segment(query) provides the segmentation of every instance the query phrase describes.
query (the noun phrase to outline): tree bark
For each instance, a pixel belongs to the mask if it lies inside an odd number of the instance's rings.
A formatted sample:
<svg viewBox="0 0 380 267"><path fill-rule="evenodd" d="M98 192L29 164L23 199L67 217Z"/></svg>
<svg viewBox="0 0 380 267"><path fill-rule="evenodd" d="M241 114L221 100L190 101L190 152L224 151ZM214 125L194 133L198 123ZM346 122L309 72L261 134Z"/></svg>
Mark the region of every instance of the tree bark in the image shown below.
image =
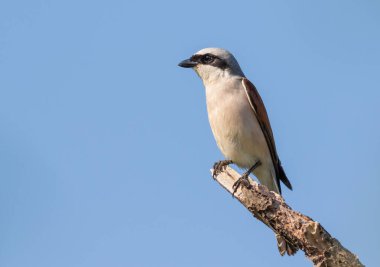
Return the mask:
<svg viewBox="0 0 380 267"><path fill-rule="evenodd" d="M348 267L365 266L359 261L358 257L342 246L339 241L331 236L320 224L309 217L291 209L280 195L269 190L264 186L250 179L250 188L240 186L234 196L257 218L269 227L278 235L289 243L296 249L302 250L309 259L313 262L314 266L323 267ZM232 194L233 190L233 185L241 175L230 167L226 167L224 171L218 173L215 179L222 187Z"/></svg>

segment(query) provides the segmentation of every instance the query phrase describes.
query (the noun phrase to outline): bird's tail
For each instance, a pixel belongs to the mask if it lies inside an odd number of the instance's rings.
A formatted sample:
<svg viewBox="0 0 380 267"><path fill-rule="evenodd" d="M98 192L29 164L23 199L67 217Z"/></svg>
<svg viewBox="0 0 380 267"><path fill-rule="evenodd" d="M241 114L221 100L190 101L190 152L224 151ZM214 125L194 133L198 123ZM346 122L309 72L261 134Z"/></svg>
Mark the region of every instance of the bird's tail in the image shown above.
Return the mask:
<svg viewBox="0 0 380 267"><path fill-rule="evenodd" d="M282 236L278 234L276 234L278 249L282 257L286 252L289 256L290 256L294 255L298 250L298 248L294 245L288 241Z"/></svg>
<svg viewBox="0 0 380 267"><path fill-rule="evenodd" d="M292 190L292 186L286 175L282 166L281 167L281 163L279 163L278 168L278 172L279 176L278 178L291 190Z"/></svg>

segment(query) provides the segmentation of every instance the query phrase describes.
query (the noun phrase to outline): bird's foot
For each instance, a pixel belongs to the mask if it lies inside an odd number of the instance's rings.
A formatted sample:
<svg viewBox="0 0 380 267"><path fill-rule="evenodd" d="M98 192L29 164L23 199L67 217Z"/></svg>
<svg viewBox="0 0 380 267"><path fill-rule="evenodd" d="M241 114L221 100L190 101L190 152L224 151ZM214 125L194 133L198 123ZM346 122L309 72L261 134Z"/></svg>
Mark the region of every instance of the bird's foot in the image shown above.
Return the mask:
<svg viewBox="0 0 380 267"><path fill-rule="evenodd" d="M228 165L233 163L233 161L231 160L222 160L215 163L214 162L213 169L213 173L212 175L214 179L215 179L217 175L225 170L225 169Z"/></svg>
<svg viewBox="0 0 380 267"><path fill-rule="evenodd" d="M249 189L252 187L248 179L249 174L245 173L233 184L233 191L232 196L234 197L237 190L240 186L243 186Z"/></svg>
<svg viewBox="0 0 380 267"><path fill-rule="evenodd" d="M252 186L248 179L251 172L261 165L261 161L259 159L255 164L244 173L233 185L233 191L232 196L234 197L235 194L239 186L243 186L247 188L248 189L250 189Z"/></svg>

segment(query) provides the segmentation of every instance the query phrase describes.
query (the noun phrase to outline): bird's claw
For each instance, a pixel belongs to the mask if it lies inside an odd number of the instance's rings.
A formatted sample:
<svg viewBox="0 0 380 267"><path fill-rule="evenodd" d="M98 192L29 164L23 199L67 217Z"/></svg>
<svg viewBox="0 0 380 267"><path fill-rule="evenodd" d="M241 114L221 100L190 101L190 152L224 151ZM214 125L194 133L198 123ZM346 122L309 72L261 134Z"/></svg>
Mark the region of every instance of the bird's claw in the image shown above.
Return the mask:
<svg viewBox="0 0 380 267"><path fill-rule="evenodd" d="M255 164L246 171L233 185L233 191L232 196L234 197L235 194L237 190L241 185L249 189L253 186L251 184L249 181L249 177L250 173L254 171L255 169L261 165L261 161L259 159Z"/></svg>
<svg viewBox="0 0 380 267"><path fill-rule="evenodd" d="M228 165L233 163L232 160L222 160L215 163L214 162L213 169L213 173L212 175L215 180L217 176L217 175L225 170L225 169Z"/></svg>
<svg viewBox="0 0 380 267"><path fill-rule="evenodd" d="M237 190L240 186L243 186L247 188L248 189L250 189L252 186L248 179L248 175L244 174L232 185L233 191L232 196L234 197Z"/></svg>

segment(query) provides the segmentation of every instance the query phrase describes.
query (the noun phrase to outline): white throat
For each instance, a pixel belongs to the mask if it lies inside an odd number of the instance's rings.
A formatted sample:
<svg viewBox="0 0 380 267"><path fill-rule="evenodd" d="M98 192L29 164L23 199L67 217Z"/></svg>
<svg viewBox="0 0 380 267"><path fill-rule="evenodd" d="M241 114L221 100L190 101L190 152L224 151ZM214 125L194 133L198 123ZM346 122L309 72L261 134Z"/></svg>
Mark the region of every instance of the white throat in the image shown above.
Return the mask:
<svg viewBox="0 0 380 267"><path fill-rule="evenodd" d="M232 73L230 69L226 69L224 70L210 66L201 65L194 68L194 69L203 82L205 87L213 86L218 84L225 83L232 79L244 77L244 75L240 69L237 73Z"/></svg>

